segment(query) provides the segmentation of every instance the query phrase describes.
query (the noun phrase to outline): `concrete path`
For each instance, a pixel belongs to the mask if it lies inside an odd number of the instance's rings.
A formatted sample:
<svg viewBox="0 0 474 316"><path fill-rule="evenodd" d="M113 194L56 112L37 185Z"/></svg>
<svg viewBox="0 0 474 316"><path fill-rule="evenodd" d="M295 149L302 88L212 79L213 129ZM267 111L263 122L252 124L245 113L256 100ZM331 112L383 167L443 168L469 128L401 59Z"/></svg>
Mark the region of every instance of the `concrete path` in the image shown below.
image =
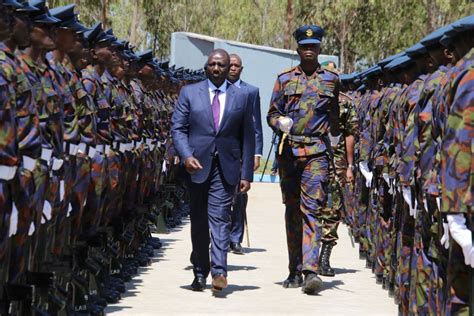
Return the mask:
<svg viewBox="0 0 474 316"><path fill-rule="evenodd" d="M278 184L254 184L249 196L248 214L251 246L244 255L229 254L229 287L216 298L209 289L203 292L191 292L190 287L193 277L189 259L191 248L189 223L169 234L159 236L165 244L151 266L141 270L140 274L128 284L128 290L119 304L112 305L107 308L107 313L115 315L171 315L175 314L192 315L216 314L237 315L243 314L254 315L296 314L301 315L397 315L397 307L380 286L375 284L375 279L370 271L365 268L365 262L358 259L358 248L352 248L345 226L339 228L340 241L333 251L332 264L338 274L333 278L323 278L325 289L316 296L309 296L302 294L300 289L283 289L281 283L287 276L287 254L284 227L284 209Z"/></svg>

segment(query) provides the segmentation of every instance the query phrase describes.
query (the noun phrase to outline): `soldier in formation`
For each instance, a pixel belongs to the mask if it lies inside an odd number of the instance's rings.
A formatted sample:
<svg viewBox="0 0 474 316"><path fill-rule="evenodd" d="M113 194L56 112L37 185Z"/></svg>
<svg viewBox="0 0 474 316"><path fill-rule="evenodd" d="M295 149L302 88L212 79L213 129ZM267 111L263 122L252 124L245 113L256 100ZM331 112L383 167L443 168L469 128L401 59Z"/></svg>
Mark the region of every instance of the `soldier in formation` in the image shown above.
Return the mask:
<svg viewBox="0 0 474 316"><path fill-rule="evenodd" d="M105 306L118 301L125 290L124 282L130 280L140 266L149 265L155 249L162 247L159 239L151 237L151 231L158 223L158 217L164 217L167 226L175 226L185 211L183 189L176 185L174 174L176 169L169 129L170 119L181 85L203 79L204 73L172 68L165 62L158 62L150 51L136 53L129 43L115 37L112 30L104 30L99 22L88 28L79 22L74 4L49 10L44 0L2 0L0 4L0 95L2 107L0 113L0 272L0 314L25 315L33 314L52 315L86 314L101 315Z"/></svg>
<svg viewBox="0 0 474 316"><path fill-rule="evenodd" d="M346 201L357 197L358 205L348 212L350 229L359 245L360 257L366 260L366 264L375 274L377 283L382 285L396 301L401 315L469 315L469 304L473 303L470 282L474 265L474 251L472 239L473 223L473 143L474 83L473 78L474 16L469 16L432 32L416 44L399 54L386 58L365 71L344 76L344 80L349 84L360 127L360 136L356 150L357 169L355 190L346 197Z"/></svg>

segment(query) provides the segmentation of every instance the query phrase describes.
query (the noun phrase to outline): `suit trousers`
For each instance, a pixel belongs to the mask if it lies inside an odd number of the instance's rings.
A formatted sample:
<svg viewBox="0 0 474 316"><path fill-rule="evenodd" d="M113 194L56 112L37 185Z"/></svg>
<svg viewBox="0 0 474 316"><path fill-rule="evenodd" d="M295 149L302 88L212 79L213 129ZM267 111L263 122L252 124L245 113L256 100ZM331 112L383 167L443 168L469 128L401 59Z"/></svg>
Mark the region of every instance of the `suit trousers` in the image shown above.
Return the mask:
<svg viewBox="0 0 474 316"><path fill-rule="evenodd" d="M190 200L190 208L191 230L193 271L196 276L200 276L207 277L211 273L212 277L220 274L227 277L227 253L230 241L231 217L231 210L232 202L236 189L236 185L229 185L225 180L218 159L213 159L210 173L206 181L202 183L194 183L189 181L188 185ZM209 244L211 244L210 257L209 256Z"/></svg>
<svg viewBox="0 0 474 316"><path fill-rule="evenodd" d="M235 196L233 204L232 217L231 233L230 238L230 242L235 243L242 243L243 239L244 231L244 225L246 217L246 210L248 201L248 197L247 193L242 193L238 192Z"/></svg>

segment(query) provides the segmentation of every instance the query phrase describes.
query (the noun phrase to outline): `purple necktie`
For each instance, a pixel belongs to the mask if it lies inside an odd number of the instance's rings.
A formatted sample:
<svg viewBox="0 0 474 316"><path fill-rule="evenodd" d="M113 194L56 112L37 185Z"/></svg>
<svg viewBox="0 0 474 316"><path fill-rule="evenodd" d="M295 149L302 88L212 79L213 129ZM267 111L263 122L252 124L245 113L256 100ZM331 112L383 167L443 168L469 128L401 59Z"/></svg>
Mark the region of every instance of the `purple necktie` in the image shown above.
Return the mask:
<svg viewBox="0 0 474 316"><path fill-rule="evenodd" d="M212 103L212 111L213 113L214 125L217 132L219 125L220 109L220 105L219 98L218 98L220 90L217 89L213 91L215 94Z"/></svg>

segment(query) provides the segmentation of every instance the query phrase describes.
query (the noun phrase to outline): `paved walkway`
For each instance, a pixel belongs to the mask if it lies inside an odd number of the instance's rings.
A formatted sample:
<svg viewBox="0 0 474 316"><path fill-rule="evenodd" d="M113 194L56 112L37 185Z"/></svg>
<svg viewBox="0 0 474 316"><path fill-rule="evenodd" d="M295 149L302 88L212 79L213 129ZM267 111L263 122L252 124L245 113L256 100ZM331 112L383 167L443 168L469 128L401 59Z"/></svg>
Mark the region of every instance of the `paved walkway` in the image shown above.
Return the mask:
<svg viewBox="0 0 474 316"><path fill-rule="evenodd" d="M236 315L240 314L259 315L291 314L308 315L397 315L397 307L380 286L375 284L375 279L369 270L365 268L365 262L358 259L358 248L352 248L345 226L339 227L340 243L333 249L332 266L336 268L337 275L333 278L323 278L325 285L324 289L318 296L309 296L302 294L300 289L283 289L280 282L287 277L287 258L284 228L284 210L278 184L254 184L250 194L248 211L251 246L243 256L229 254L229 287L216 298L209 289L203 292L191 292L190 287L193 278L189 258L191 248L189 223L169 234L159 236L164 243L164 248L159 252L152 265L146 268L128 284L128 291L120 302L107 308L107 313L115 315L130 315L217 314Z"/></svg>

